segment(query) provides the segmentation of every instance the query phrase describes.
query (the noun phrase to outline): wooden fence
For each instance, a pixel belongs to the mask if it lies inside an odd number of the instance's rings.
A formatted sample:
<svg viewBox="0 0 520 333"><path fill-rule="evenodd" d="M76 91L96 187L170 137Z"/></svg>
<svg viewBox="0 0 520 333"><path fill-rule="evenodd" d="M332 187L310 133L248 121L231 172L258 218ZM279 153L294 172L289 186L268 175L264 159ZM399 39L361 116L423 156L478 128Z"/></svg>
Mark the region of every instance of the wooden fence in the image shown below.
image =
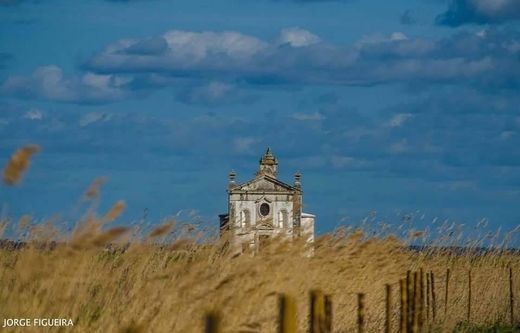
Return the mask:
<svg viewBox="0 0 520 333"><path fill-rule="evenodd" d="M405 277L398 282L400 298L398 327L392 327L392 285L385 284L385 301L384 332L389 333L395 331L402 333L410 333L429 332L436 320L438 312L437 303L436 277L432 271L425 273L421 269L415 272L407 271ZM320 290L310 290L308 323L309 333L331 333L333 329L332 296L324 293ZM294 333L298 331L296 302L294 298L286 294L278 294L278 301L279 313L277 323L278 333ZM357 333L364 333L366 328L365 313L365 293L357 293ZM515 326L515 297L513 289L513 270L510 266L508 271L509 319L511 326ZM210 312L205 314L205 333L222 333L220 326L220 313ZM472 273L470 269L467 273L467 285L466 321L471 323L472 287ZM451 272L448 268L445 273L444 298L444 317L449 311L450 284Z"/></svg>

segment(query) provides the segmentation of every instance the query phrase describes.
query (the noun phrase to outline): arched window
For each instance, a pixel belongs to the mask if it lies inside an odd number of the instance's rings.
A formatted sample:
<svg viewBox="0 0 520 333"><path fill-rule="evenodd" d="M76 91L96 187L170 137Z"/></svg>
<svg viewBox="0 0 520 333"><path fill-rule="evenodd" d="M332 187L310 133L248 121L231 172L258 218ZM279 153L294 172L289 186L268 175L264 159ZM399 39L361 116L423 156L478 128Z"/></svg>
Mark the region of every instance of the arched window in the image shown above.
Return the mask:
<svg viewBox="0 0 520 333"><path fill-rule="evenodd" d="M239 223L240 227L245 228L249 228L251 225L250 213L249 210L245 209L240 212L239 221Z"/></svg>
<svg viewBox="0 0 520 333"><path fill-rule="evenodd" d="M278 227L283 228L287 228L288 226L288 214L286 210L280 210L278 213Z"/></svg>

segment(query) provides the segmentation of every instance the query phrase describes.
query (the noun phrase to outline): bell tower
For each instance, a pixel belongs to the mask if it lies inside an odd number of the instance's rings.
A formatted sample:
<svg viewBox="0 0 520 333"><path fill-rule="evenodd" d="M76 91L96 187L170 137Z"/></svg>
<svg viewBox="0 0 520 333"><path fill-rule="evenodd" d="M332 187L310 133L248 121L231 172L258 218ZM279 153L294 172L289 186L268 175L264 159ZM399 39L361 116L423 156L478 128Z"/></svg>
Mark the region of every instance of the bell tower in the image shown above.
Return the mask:
<svg viewBox="0 0 520 333"><path fill-rule="evenodd" d="M265 153L261 158L259 162L261 164L257 173L257 176L263 175L267 175L272 177L275 178L277 177L277 172L278 162L277 160L272 153L271 149L269 147Z"/></svg>

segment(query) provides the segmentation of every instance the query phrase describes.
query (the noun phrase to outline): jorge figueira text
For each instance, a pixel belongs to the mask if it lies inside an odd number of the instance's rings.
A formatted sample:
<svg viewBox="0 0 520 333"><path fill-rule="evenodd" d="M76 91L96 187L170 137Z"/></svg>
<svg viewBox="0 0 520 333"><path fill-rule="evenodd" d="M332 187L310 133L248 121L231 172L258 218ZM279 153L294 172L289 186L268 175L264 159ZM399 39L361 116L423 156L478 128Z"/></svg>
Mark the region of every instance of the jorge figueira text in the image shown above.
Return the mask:
<svg viewBox="0 0 520 333"><path fill-rule="evenodd" d="M69 318L5 318L3 322L2 328L9 327L51 327L74 326L73 320Z"/></svg>

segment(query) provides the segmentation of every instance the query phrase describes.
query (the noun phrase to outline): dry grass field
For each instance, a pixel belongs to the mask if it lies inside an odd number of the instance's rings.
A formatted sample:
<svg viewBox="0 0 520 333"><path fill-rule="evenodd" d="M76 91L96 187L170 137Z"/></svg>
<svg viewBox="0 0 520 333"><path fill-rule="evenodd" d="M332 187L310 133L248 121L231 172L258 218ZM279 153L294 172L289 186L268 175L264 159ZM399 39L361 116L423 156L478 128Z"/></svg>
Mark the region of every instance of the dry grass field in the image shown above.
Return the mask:
<svg viewBox="0 0 520 333"><path fill-rule="evenodd" d="M407 244L426 239L428 244L457 245L457 239L450 243L451 232L447 231L447 239L431 240L426 232L411 232L408 239L401 239L382 233L342 229L318 238L312 247L312 256L308 245L296 241L291 243L275 240L256 255L233 255L223 241L206 235L190 225L177 225L172 221L145 233L137 228L115 227L109 225L125 208L124 202L118 202L105 215L97 216L94 211L102 181L97 181L85 192L84 200L93 204L71 234L62 234L50 223L32 224L29 217L24 217L12 226L24 236L25 246L15 249L4 246L0 249L0 318L71 318L74 322L73 328L6 328L1 331L38 332L44 331L105 332L204 332L203 316L209 311L218 311L222 318L222 332L276 332L278 312L278 294L283 293L293 296L297 303L298 331L306 332L310 290L319 289L332 297L334 332L351 332L356 330L357 293L364 293L366 301L366 332L382 332L384 327L385 285L392 285L392 332L398 332L399 308L399 280L405 277L407 271L433 272L435 279L437 321L430 320L430 327L436 332L451 332L457 324L466 320L468 299L468 273L471 269L472 287L470 322L479 325L508 324L510 320L510 267L513 274L513 294L520 305L520 255L505 251L498 246L492 251L476 252L481 243L477 240L463 250L452 251L434 246L412 251ZM6 183L16 184L29 164L28 157L37 150L32 148L15 154L4 175ZM450 272L448 301L445 307L446 282L445 277L447 268ZM520 321L520 309L516 305L514 317ZM4 220L0 226L0 231L6 227Z"/></svg>
<svg viewBox="0 0 520 333"><path fill-rule="evenodd" d="M41 231L22 250L3 249L0 253L0 316L4 318L29 317L72 318L75 324L73 330L79 332L203 332L203 316L206 311L221 312L223 332L275 332L278 313L277 294L282 292L294 296L297 300L299 331L306 331L309 291L318 288L332 296L334 332L350 332L356 330L357 293L366 293L366 332L382 332L384 323L384 284L393 285L394 332L398 329L399 305L399 279L405 277L407 270L433 271L436 280L437 321L433 325L441 331L451 331L456 324L465 320L467 311L467 271L472 270L472 297L471 322L480 324L509 323L509 266L514 270L514 293L520 296L520 256L498 251L481 254L429 250L411 251L394 238L367 238L360 231L349 233L339 232L321 237L315 244L314 256L302 255L304 244L275 242L256 256L245 255L233 256L217 242L203 244L194 240L195 230L176 239L163 239L171 233L170 224L158 228L145 239L129 241L126 229L116 228L101 231L102 220L89 219L70 238L67 243L60 243L52 250L41 248ZM448 308L444 317L445 272L448 267L451 272ZM118 244L106 249L107 243ZM121 250L122 244L130 244ZM516 308L516 319L520 316Z"/></svg>

